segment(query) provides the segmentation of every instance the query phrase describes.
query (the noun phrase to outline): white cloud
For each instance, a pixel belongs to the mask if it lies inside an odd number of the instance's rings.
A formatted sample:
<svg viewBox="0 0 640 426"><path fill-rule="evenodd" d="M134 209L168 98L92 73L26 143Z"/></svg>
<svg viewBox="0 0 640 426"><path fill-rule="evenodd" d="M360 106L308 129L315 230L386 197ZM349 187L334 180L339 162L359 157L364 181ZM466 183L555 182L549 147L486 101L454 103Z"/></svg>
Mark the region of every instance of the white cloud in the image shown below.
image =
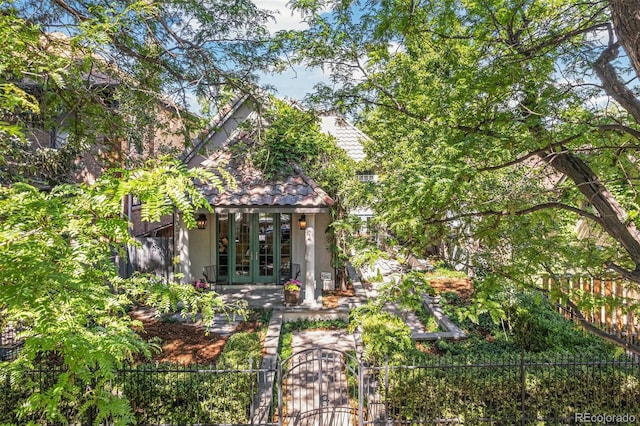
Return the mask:
<svg viewBox="0 0 640 426"><path fill-rule="evenodd" d="M255 2L256 6L262 9L272 11L276 22L270 21L267 26L270 32L275 32L281 30L299 30L306 29L307 25L303 21L302 15L298 12L293 12L288 6L289 0L256 0Z"/></svg>

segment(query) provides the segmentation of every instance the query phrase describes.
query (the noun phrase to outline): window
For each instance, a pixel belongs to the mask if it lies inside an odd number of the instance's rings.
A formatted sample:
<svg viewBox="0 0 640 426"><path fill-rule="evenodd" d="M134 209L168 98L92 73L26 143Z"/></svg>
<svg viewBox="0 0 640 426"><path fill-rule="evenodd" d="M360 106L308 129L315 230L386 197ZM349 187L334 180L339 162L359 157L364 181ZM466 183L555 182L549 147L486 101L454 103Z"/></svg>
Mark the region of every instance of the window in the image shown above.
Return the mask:
<svg viewBox="0 0 640 426"><path fill-rule="evenodd" d="M358 173L357 176L358 180L363 183L373 182L377 182L377 174L376 174L372 171L363 171L365 172Z"/></svg>

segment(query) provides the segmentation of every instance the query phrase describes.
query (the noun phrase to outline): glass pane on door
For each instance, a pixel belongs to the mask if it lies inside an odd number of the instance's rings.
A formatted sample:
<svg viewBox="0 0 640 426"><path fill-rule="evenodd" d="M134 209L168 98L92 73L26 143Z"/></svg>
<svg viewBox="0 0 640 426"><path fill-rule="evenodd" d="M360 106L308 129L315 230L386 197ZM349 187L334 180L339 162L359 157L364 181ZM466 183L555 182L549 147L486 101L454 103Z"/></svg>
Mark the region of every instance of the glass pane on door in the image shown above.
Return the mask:
<svg viewBox="0 0 640 426"><path fill-rule="evenodd" d="M294 278L291 263L291 214L281 214L279 223L280 229L280 279L282 283L290 278Z"/></svg>
<svg viewBox="0 0 640 426"><path fill-rule="evenodd" d="M233 264L235 276L245 277L249 277L250 273L251 259L250 230L251 230L250 221L251 215L239 213L235 215L234 227L235 243L235 258Z"/></svg>
<svg viewBox="0 0 640 426"><path fill-rule="evenodd" d="M275 214L259 213L258 218L258 275L262 278L274 276L274 245L275 223Z"/></svg>
<svg viewBox="0 0 640 426"><path fill-rule="evenodd" d="M229 252L229 216L226 214L217 214L217 234L218 238L217 255L218 256L217 263L218 270L217 273L217 278L226 278L229 274L228 260Z"/></svg>

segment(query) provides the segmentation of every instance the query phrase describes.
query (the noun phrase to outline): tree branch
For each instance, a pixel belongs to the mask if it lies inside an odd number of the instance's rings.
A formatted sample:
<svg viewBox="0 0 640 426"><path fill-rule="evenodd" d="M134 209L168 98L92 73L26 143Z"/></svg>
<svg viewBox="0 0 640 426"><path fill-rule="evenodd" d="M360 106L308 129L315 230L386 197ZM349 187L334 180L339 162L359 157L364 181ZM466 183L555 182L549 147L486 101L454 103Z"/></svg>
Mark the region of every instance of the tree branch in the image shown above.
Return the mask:
<svg viewBox="0 0 640 426"><path fill-rule="evenodd" d="M429 223L444 223L464 218L471 217L506 216L517 216L529 214L538 211L546 209L560 209L572 212L602 225L602 221L600 217L581 209L565 204L557 202L548 202L527 208L511 212L509 211L503 211L489 210L485 211L464 213L440 219L431 220Z"/></svg>
<svg viewBox="0 0 640 426"><path fill-rule="evenodd" d="M615 131L628 134L635 137L635 138L640 140L640 131L637 130L625 125L621 124L611 124L609 125L598 125L598 129L605 131Z"/></svg>
<svg viewBox="0 0 640 426"><path fill-rule="evenodd" d="M511 161L498 165L494 166L490 166L478 169L478 172L494 171L515 165L523 162L530 158L543 154L548 151L564 145L582 136L581 134L577 134L566 138L560 141L548 145L543 148L533 151L528 153Z"/></svg>
<svg viewBox="0 0 640 426"><path fill-rule="evenodd" d="M554 169L570 178L598 213L601 227L624 248L633 262L640 268L640 232L633 221L629 220L628 214L609 190L605 186L585 161L572 153L563 150L562 152L550 152L539 156L542 160L551 165Z"/></svg>
<svg viewBox="0 0 640 426"><path fill-rule="evenodd" d="M633 67L636 71L636 75L640 76L640 39L637 34L640 34L640 4L636 1L608 0L612 14L612 18L616 34L627 54Z"/></svg>
<svg viewBox="0 0 640 426"><path fill-rule="evenodd" d="M626 341L608 333L596 327L586 320L586 319L578 308L572 301L567 298L566 300L566 304L570 309L570 313L575 319L580 326L588 332L595 335L616 345L624 348L640 356L640 347L632 344Z"/></svg>
<svg viewBox="0 0 640 426"><path fill-rule="evenodd" d="M624 82L620 80L615 69L610 63L619 56L619 47L618 43L614 43L604 50L600 56L593 65L594 70L603 84L603 88L607 94L617 101L620 105L632 115L637 122L640 122L640 102L632 90L627 87Z"/></svg>
<svg viewBox="0 0 640 426"><path fill-rule="evenodd" d="M566 138L558 142L550 144L543 148L528 153L511 161L497 165L484 167L477 169L478 172L483 172L499 170L519 164L533 157L537 156L555 148L566 145L568 143L582 136L582 134L577 134ZM640 131L621 124L609 124L607 125L599 125L596 129L604 131L613 131L626 133L640 140ZM619 146L601 146L601 147L585 149L576 149L577 152L582 152L593 151L599 149L613 149L620 150L626 148ZM630 146L625 149L637 149L637 147Z"/></svg>
<svg viewBox="0 0 640 426"><path fill-rule="evenodd" d="M621 275L623 278L633 282L640 283L640 270L630 271L627 269L622 267L611 261L605 263L605 266L610 269Z"/></svg>
<svg viewBox="0 0 640 426"><path fill-rule="evenodd" d="M605 28L609 25L606 23L599 23L583 28L579 28L556 37L551 38L541 43L526 49L519 50L520 54L526 57L530 57L542 50L546 48L558 46L567 41L577 36L598 30L599 29ZM606 6L594 13L594 16L598 16Z"/></svg>

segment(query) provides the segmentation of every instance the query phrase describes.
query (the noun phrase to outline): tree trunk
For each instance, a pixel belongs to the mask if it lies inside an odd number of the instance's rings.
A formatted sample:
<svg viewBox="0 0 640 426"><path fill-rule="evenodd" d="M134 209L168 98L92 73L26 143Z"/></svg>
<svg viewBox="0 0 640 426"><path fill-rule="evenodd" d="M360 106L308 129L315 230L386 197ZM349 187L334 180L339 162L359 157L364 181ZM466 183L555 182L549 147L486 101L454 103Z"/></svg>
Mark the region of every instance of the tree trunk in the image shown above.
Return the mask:
<svg viewBox="0 0 640 426"><path fill-rule="evenodd" d="M640 234L633 221L629 220L626 212L586 163L576 156L566 151L556 153L540 154L541 159L552 166L555 170L567 176L572 180L598 213L603 229L613 238L622 245L636 266L634 270L627 273L624 277L640 283Z"/></svg>
<svg viewBox="0 0 640 426"><path fill-rule="evenodd" d="M640 2L637 0L610 0L609 2L615 31L619 42L623 47L630 59L630 61L637 74L640 78Z"/></svg>
<svg viewBox="0 0 640 426"><path fill-rule="evenodd" d="M614 99L638 122L640 122L640 102L633 91L619 78L615 69L611 62L617 58L619 53L619 49L618 44L613 44L605 49L593 66L594 70L596 74L603 84L603 88L606 94Z"/></svg>

